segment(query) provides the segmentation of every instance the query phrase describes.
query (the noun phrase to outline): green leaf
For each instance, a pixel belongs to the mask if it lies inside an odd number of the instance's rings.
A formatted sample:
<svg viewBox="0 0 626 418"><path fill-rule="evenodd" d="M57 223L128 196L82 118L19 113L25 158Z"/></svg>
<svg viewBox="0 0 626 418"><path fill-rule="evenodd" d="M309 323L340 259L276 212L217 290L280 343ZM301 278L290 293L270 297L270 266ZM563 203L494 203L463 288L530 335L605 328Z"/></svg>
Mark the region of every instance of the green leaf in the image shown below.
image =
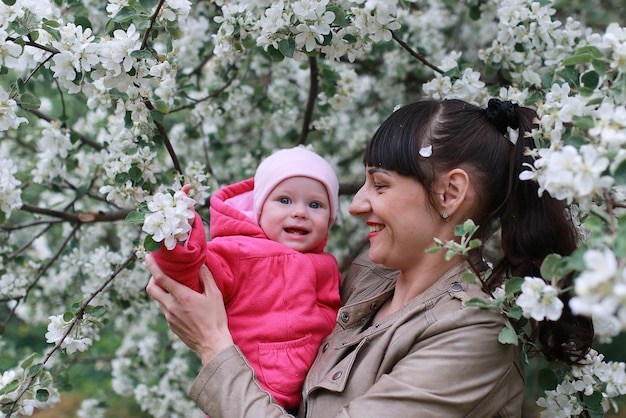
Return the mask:
<svg viewBox="0 0 626 418"><path fill-rule="evenodd" d="M523 316L523 311L520 306L515 305L507 311L506 312L507 317L512 318L518 320Z"/></svg>
<svg viewBox="0 0 626 418"><path fill-rule="evenodd" d="M37 375L41 370L43 366L43 364L42 363L38 363L33 365L28 369L28 377L33 377Z"/></svg>
<svg viewBox="0 0 626 418"><path fill-rule="evenodd" d="M142 223L146 220L145 219L144 213L137 211L132 211L126 216L125 220L132 223Z"/></svg>
<svg viewBox="0 0 626 418"><path fill-rule="evenodd" d="M589 46L584 46L580 48L577 51L577 55L578 53L585 54L589 54L593 56L595 58L604 58L605 56L597 47L588 45Z"/></svg>
<svg viewBox="0 0 626 418"><path fill-rule="evenodd" d="M470 249L474 249L480 247L481 243L481 240L476 238L477 239L473 239L469 242L468 247Z"/></svg>
<svg viewBox="0 0 626 418"><path fill-rule="evenodd" d="M572 145L578 148L588 142L587 138L581 135L573 135L568 137L564 138L563 142L568 145Z"/></svg>
<svg viewBox="0 0 626 418"><path fill-rule="evenodd" d="M581 80L583 86L590 89L595 89L599 84L599 82L600 78L598 73L594 71L589 71L582 75Z"/></svg>
<svg viewBox="0 0 626 418"><path fill-rule="evenodd" d="M17 0L3 0L3 3L8 6L12 6L15 5L16 1Z"/></svg>
<svg viewBox="0 0 626 418"><path fill-rule="evenodd" d="M595 122L593 117L591 116L584 116L580 117L576 116L572 118L572 120L573 124L585 130L591 129L595 126Z"/></svg>
<svg viewBox="0 0 626 418"><path fill-rule="evenodd" d="M346 17L345 9L341 7L337 6L329 6L325 9L334 13L335 17L333 24L335 26L345 27L346 26L350 23L348 19Z"/></svg>
<svg viewBox="0 0 626 418"><path fill-rule="evenodd" d="M148 252L152 252L157 251L161 248L162 244L161 242L155 242L151 236L147 236L144 240L144 249Z"/></svg>
<svg viewBox="0 0 626 418"><path fill-rule="evenodd" d="M473 20L479 20L481 16L481 11L480 7L476 5L472 5L470 8L469 13L470 18Z"/></svg>
<svg viewBox="0 0 626 418"><path fill-rule="evenodd" d="M23 93L19 98L19 104L25 109L30 110L34 110L39 109L40 105L41 107L41 102L39 98L32 94L28 93Z"/></svg>
<svg viewBox="0 0 626 418"><path fill-rule="evenodd" d="M84 29L92 29L92 25L89 19L85 16L77 16L74 21L75 26L80 26Z"/></svg>
<svg viewBox="0 0 626 418"><path fill-rule="evenodd" d="M557 73L558 75L559 76L571 86L573 87L577 87L578 85L578 72L576 71L571 67L567 67Z"/></svg>
<svg viewBox="0 0 626 418"><path fill-rule="evenodd" d="M489 308L493 305L490 302L482 298L473 297L464 302L465 306L484 308Z"/></svg>
<svg viewBox="0 0 626 418"><path fill-rule="evenodd" d="M614 247L613 249L615 254L619 257L626 259L626 214L619 219L618 223L619 227L617 235L615 241Z"/></svg>
<svg viewBox="0 0 626 418"><path fill-rule="evenodd" d="M518 345L518 337L516 332L508 322L507 323L500 332L498 337L498 341L502 344L509 344Z"/></svg>
<svg viewBox="0 0 626 418"><path fill-rule="evenodd" d="M49 393L47 389L38 389L35 396L37 401L41 402L45 402L47 401L49 397Z"/></svg>
<svg viewBox="0 0 626 418"><path fill-rule="evenodd" d="M344 34L342 39L346 41L349 44L355 44L357 41L357 39L354 35L350 34Z"/></svg>
<svg viewBox="0 0 626 418"><path fill-rule="evenodd" d="M438 252L443 248L439 246L433 246L435 247L431 247L426 250L425 253L429 254L433 254Z"/></svg>
<svg viewBox="0 0 626 418"><path fill-rule="evenodd" d="M267 50L266 53L269 58L274 62L280 62L284 60L284 55L277 49L270 45Z"/></svg>
<svg viewBox="0 0 626 418"><path fill-rule="evenodd" d="M596 72L602 75L606 74L608 68L607 65L606 61L597 59L593 59L592 62L593 67Z"/></svg>
<svg viewBox="0 0 626 418"><path fill-rule="evenodd" d="M505 293L507 296L511 296L521 291L521 288L525 280L521 277L512 277L506 281L504 287Z"/></svg>
<svg viewBox="0 0 626 418"><path fill-rule="evenodd" d="M165 101L161 100L157 100L154 105L156 110L157 110L162 113L165 114L169 113L169 107L167 103Z"/></svg>
<svg viewBox="0 0 626 418"><path fill-rule="evenodd" d="M162 122L163 120L163 114L159 111L155 109L150 111L150 114L154 122Z"/></svg>
<svg viewBox="0 0 626 418"><path fill-rule="evenodd" d="M602 405L603 396L601 392L595 391L589 396L583 395L583 402L588 413L590 418L604 418L604 413Z"/></svg>
<svg viewBox="0 0 626 418"><path fill-rule="evenodd" d="M614 170L613 175L616 184L621 186L626 185L626 160L622 160L617 166Z"/></svg>
<svg viewBox="0 0 626 418"><path fill-rule="evenodd" d="M132 166L129 170L129 177L133 184L137 184L142 178L143 174L141 169L135 166Z"/></svg>
<svg viewBox="0 0 626 418"><path fill-rule="evenodd" d="M20 384L18 380L14 380L16 381L12 381L0 389L0 395L2 395L10 393L18 389Z"/></svg>
<svg viewBox="0 0 626 418"><path fill-rule="evenodd" d="M480 285L480 279L472 272L468 270L467 270L463 273L462 278L462 280L467 283L470 283Z"/></svg>
<svg viewBox="0 0 626 418"><path fill-rule="evenodd" d="M69 322L73 320L75 315L74 313L70 311L65 311L63 315L63 319L65 322Z"/></svg>
<svg viewBox="0 0 626 418"><path fill-rule="evenodd" d="M286 39L282 39L279 43L279 50L285 57L292 58L295 51L296 43L294 38L290 37Z"/></svg>
<svg viewBox="0 0 626 418"><path fill-rule="evenodd" d="M117 173L115 177L115 183L118 184L124 184L129 180L129 176L128 173Z"/></svg>
<svg viewBox="0 0 626 418"><path fill-rule="evenodd" d="M130 56L137 59L150 59L154 58L153 54L150 51L146 50L135 50L130 53Z"/></svg>
<svg viewBox="0 0 626 418"><path fill-rule="evenodd" d="M122 7L118 12L113 18L112 21L120 23L131 19L138 14L136 10L130 7Z"/></svg>
<svg viewBox="0 0 626 418"><path fill-rule="evenodd" d="M559 380L554 371L550 369L544 368L539 371L538 376L538 382L542 390L546 391L547 390L551 390L555 389L559 382Z"/></svg>
<svg viewBox="0 0 626 418"><path fill-rule="evenodd" d="M589 63L594 59L594 55L587 53L580 53L572 56L568 57L563 60L563 64L564 66L568 66L580 64Z"/></svg>
<svg viewBox="0 0 626 418"><path fill-rule="evenodd" d="M43 22L42 20L43 25L48 26L48 27L57 29L61 27L61 25L59 22L43 18Z"/></svg>
<svg viewBox="0 0 626 418"><path fill-rule="evenodd" d="M101 305L95 306L88 305L85 310L85 313L95 317L101 316L106 313L107 310L105 306Z"/></svg>
<svg viewBox="0 0 626 418"><path fill-rule="evenodd" d="M30 367L37 355L38 354L33 352L31 355L30 355L20 363L20 367L25 370L26 369L29 367Z"/></svg>

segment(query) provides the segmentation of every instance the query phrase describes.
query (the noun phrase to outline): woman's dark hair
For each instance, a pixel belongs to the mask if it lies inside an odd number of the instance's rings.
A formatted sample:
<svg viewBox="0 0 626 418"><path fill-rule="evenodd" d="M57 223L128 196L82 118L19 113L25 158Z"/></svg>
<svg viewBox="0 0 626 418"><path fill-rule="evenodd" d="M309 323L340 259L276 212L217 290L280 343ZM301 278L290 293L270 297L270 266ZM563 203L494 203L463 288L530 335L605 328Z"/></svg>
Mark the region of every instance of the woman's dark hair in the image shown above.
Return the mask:
<svg viewBox="0 0 626 418"><path fill-rule="evenodd" d="M468 173L480 202L471 217L479 225L478 238L485 240L494 230L493 225L499 226L501 237L501 258L494 263L493 273L485 286L488 291L500 285L509 276L540 276L540 265L548 254L570 255L577 247L576 230L563 202L555 199L545 193L539 197L537 182L520 180L519 175L535 158L527 150L535 149L534 139L528 135L536 125L537 113L531 109L492 98L487 110L460 100L421 101L405 105L391 114L377 130L365 151L364 162L367 166L378 167L416 178L430 193L430 201L434 208L434 187L439 175L455 168L462 168ZM540 349L547 358L572 363L582 360L591 346L593 338L593 327L590 319L572 314L565 293L562 297L565 306L562 316L558 321L533 322L535 338L540 342ZM515 145L506 137L509 128L518 132ZM562 286L571 286L572 277L566 277ZM428 153L419 152L430 147Z"/></svg>

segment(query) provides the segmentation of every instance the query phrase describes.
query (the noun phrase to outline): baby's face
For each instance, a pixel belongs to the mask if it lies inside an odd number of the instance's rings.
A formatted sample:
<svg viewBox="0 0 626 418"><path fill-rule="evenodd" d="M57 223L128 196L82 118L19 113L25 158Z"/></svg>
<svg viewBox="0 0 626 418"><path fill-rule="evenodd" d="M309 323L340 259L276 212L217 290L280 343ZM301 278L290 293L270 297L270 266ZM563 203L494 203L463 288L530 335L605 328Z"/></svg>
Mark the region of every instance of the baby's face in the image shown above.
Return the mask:
<svg viewBox="0 0 626 418"><path fill-rule="evenodd" d="M269 194L262 207L259 219L259 224L269 239L279 242L300 252L310 251L319 245L326 237L329 228L330 218L330 203L326 189L321 182L307 177L292 177L281 182Z"/></svg>

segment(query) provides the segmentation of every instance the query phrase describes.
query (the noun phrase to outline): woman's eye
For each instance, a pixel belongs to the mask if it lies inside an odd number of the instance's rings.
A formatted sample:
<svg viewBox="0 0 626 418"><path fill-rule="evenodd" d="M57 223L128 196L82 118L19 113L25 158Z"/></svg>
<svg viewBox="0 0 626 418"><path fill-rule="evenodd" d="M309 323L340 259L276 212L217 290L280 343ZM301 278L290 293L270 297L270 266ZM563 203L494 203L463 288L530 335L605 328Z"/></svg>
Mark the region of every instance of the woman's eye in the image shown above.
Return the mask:
<svg viewBox="0 0 626 418"><path fill-rule="evenodd" d="M319 209L321 206L319 202L311 202L309 205L309 207L315 209Z"/></svg>
<svg viewBox="0 0 626 418"><path fill-rule="evenodd" d="M385 185L381 183L374 182L373 185L373 187L377 190L381 189L381 188L385 187Z"/></svg>
<svg viewBox="0 0 626 418"><path fill-rule="evenodd" d="M291 200L290 199L286 197L283 197L279 199L279 202L283 204L290 204L291 202Z"/></svg>

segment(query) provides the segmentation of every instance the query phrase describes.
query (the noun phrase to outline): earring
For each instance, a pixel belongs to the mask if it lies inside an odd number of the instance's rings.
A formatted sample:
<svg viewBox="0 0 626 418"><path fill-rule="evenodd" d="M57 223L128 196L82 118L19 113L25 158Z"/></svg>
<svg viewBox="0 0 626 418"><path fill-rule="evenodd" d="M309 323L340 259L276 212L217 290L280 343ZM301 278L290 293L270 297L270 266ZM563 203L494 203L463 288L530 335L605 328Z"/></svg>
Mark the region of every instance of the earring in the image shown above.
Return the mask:
<svg viewBox="0 0 626 418"><path fill-rule="evenodd" d="M448 211L444 211L441 216L442 216L442 217L445 221L449 220L450 217L448 213L446 212Z"/></svg>

